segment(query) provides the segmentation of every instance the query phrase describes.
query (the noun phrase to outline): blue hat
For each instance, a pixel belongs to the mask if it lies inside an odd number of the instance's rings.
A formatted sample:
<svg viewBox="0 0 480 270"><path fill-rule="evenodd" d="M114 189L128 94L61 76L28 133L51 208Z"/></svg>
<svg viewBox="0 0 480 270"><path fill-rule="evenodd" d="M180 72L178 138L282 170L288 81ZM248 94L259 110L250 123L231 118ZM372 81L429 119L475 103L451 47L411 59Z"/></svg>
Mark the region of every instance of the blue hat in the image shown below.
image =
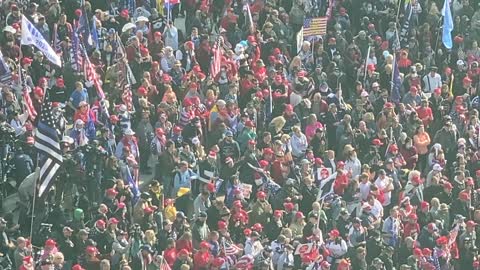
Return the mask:
<svg viewBox="0 0 480 270"><path fill-rule="evenodd" d="M233 136L233 132L229 130L225 132L225 136L229 137Z"/></svg>
<svg viewBox="0 0 480 270"><path fill-rule="evenodd" d="M115 34L116 32L117 31L113 28L111 28L108 30L108 34Z"/></svg>

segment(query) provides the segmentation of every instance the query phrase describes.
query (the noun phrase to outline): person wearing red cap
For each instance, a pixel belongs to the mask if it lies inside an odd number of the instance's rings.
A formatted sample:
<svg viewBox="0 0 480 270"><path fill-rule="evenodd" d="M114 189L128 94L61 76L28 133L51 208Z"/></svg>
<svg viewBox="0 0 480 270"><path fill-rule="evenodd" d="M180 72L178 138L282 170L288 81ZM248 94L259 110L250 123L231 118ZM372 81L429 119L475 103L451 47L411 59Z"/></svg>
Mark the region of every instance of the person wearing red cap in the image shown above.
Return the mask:
<svg viewBox="0 0 480 270"><path fill-rule="evenodd" d="M85 263L84 265L86 269L100 269L100 261L99 257L98 259L99 253L98 249L94 246L90 246L87 246L85 250Z"/></svg>
<svg viewBox="0 0 480 270"><path fill-rule="evenodd" d="M460 215L464 216L467 219L472 219L472 213L473 207L471 207L471 194L464 190L459 193L457 199L453 200L451 207L451 212Z"/></svg>
<svg viewBox="0 0 480 270"><path fill-rule="evenodd" d="M408 221L405 225L404 223L403 235L404 239L406 237L411 237L415 239L416 239L420 232L420 226L417 221L418 219L417 215L415 213L411 213L407 218L408 218Z"/></svg>
<svg viewBox="0 0 480 270"><path fill-rule="evenodd" d="M452 189L453 191L453 186L450 182L446 181L442 184L442 191L435 195L435 197L437 197L441 203L446 203L444 204L450 205L452 202L453 198L453 194Z"/></svg>
<svg viewBox="0 0 480 270"><path fill-rule="evenodd" d="M45 241L43 252L41 256L42 261L43 260L48 258L58 252L57 243L56 241L50 238Z"/></svg>
<svg viewBox="0 0 480 270"><path fill-rule="evenodd" d="M328 238L325 243L325 249L327 249L330 253L330 257L329 255L328 261L332 261L337 264L339 264L342 260L342 258L346 255L347 251L347 244L345 240L340 236L340 232L336 229L332 229L328 234Z"/></svg>
<svg viewBox="0 0 480 270"><path fill-rule="evenodd" d="M67 91L64 80L64 79L60 77L58 78L57 78L54 86L52 86L49 92L50 96L50 100L53 102L58 102L62 103L66 102L68 96L66 91Z"/></svg>
<svg viewBox="0 0 480 270"><path fill-rule="evenodd" d="M266 235L269 240L272 241L276 240L280 234L284 226L283 217L284 213L283 210L275 210L273 213L272 217L270 218L270 222L265 227L269 229L266 231Z"/></svg>
<svg viewBox="0 0 480 270"><path fill-rule="evenodd" d="M402 102L406 105L414 106L416 104L421 104L422 100L422 96L420 94L421 90L420 85L412 85L409 90L409 92L405 94L402 100Z"/></svg>
<svg viewBox="0 0 480 270"><path fill-rule="evenodd" d="M256 201L252 206L252 208L250 214L250 222L251 224L258 223L263 224L267 224L270 217L273 213L272 207L268 201L266 199L267 194L263 191L258 191L256 194Z"/></svg>
<svg viewBox="0 0 480 270"><path fill-rule="evenodd" d="M198 252L194 255L193 262L194 260L194 266L193 270L202 270L207 268L209 264L213 261L213 257L211 253L210 252L210 245L208 242L204 241L200 243L199 247L200 247Z"/></svg>

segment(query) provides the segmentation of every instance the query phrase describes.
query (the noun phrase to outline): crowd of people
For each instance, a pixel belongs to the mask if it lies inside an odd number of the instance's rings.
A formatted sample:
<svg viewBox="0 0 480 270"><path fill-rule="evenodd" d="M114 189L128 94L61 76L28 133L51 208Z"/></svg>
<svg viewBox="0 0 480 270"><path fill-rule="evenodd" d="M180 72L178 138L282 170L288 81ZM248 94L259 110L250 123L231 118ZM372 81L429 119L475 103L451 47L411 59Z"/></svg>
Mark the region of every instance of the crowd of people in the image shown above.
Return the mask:
<svg viewBox="0 0 480 270"><path fill-rule="evenodd" d="M3 0L0 11L1 25L0 106L1 190L3 203L6 193L18 192L17 209L4 209L0 222L0 269L113 270L226 270L242 269L268 270L301 269L324 270L415 270L480 269L479 243L480 201L480 101L477 91L480 81L480 3L476 0L246 0L242 1L204 0L94 0ZM56 130L63 159L52 182L38 184L38 176L51 167L36 168L45 151L38 142L47 140L38 131L40 121L46 121ZM61 59L62 66L53 64L43 48L22 44L22 27L28 19ZM326 34L302 35L308 27L322 31L316 18L327 18ZM453 31L445 32L448 11L453 19ZM39 191L44 184L49 186L44 195ZM452 37L452 49L444 40Z"/></svg>

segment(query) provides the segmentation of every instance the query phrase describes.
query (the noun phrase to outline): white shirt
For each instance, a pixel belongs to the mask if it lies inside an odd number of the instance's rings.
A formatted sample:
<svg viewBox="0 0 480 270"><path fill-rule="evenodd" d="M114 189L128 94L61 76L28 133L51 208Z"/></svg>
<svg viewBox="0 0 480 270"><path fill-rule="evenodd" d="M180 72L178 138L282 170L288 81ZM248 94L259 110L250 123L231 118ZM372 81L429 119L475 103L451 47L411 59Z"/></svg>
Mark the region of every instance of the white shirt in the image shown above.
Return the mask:
<svg viewBox="0 0 480 270"><path fill-rule="evenodd" d="M391 182L392 182L390 178L386 177L383 179L382 180L379 176L374 183L380 190L390 189L391 187ZM391 201L391 191L387 192L384 192L384 199L383 206L387 206L390 205Z"/></svg>
<svg viewBox="0 0 480 270"><path fill-rule="evenodd" d="M249 238L248 238L245 243L244 254L247 255L251 255L254 257L256 257L263 249L263 247L260 241L256 240L257 241L253 241Z"/></svg>
<svg viewBox="0 0 480 270"><path fill-rule="evenodd" d="M351 171L352 179L357 177L357 176L361 174L361 165L362 167L360 160L357 158L353 159L347 159L345 162L345 168L347 171Z"/></svg>
<svg viewBox="0 0 480 270"><path fill-rule="evenodd" d="M290 141L292 148L292 155L296 157L302 157L304 154L308 146L308 142L306 137L302 132L299 136L295 133L293 133L291 137L291 141Z"/></svg>
<svg viewBox="0 0 480 270"><path fill-rule="evenodd" d="M381 218L382 218L383 214L383 207L381 203L377 200L375 198L374 205L372 207L371 211L372 215L374 215L376 219Z"/></svg>
<svg viewBox="0 0 480 270"><path fill-rule="evenodd" d="M364 183L360 182L359 184L359 188L362 202L363 201L366 201L368 197L369 193L370 195L371 187L370 189L371 184L370 182Z"/></svg>
<svg viewBox="0 0 480 270"><path fill-rule="evenodd" d="M440 88L442 85L442 81L441 76L437 73L436 72L432 78L431 73L429 73L423 77L424 88L424 92L428 93L432 93L436 88Z"/></svg>

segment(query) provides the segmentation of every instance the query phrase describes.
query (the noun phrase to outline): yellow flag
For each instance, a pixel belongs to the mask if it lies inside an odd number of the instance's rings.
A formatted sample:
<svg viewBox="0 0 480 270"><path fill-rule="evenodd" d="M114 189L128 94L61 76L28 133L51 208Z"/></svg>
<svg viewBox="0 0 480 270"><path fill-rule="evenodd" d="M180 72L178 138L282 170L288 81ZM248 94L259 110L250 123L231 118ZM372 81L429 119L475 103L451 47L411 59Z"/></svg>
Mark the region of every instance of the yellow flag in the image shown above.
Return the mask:
<svg viewBox="0 0 480 270"><path fill-rule="evenodd" d="M452 72L450 83L449 90L451 96L453 97L453 86L454 76Z"/></svg>

